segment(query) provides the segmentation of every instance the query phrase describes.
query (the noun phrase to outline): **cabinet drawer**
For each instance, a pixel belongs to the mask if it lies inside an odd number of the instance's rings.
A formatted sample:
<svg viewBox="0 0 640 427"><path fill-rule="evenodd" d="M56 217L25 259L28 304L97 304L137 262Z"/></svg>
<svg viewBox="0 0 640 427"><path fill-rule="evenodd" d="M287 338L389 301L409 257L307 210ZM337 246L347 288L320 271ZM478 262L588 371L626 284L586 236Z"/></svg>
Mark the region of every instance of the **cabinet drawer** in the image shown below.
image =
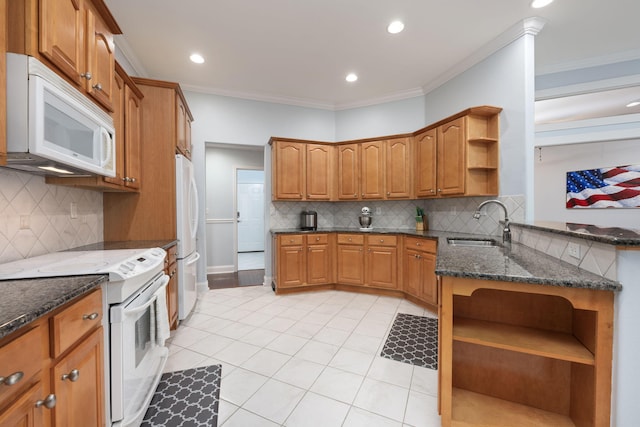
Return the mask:
<svg viewBox="0 0 640 427"><path fill-rule="evenodd" d="M309 234L311 235L307 235L307 244L311 245L316 244L328 244L328 235L326 234Z"/></svg>
<svg viewBox="0 0 640 427"><path fill-rule="evenodd" d="M29 384L31 379L39 373L42 366L43 348L46 344L43 335L43 330L39 325L28 332L0 348L0 377L5 377L4 381L0 385L0 406L10 398L16 396L19 391L23 390L25 385Z"/></svg>
<svg viewBox="0 0 640 427"><path fill-rule="evenodd" d="M367 238L367 244L375 246L397 246L397 237L389 235L368 235Z"/></svg>
<svg viewBox="0 0 640 427"><path fill-rule="evenodd" d="M337 239L338 244L358 244L360 245L364 244L364 235L360 234L338 234Z"/></svg>
<svg viewBox="0 0 640 427"><path fill-rule="evenodd" d="M281 235L280 238L279 242L281 246L299 246L303 244L303 241L304 235L288 234L286 235Z"/></svg>
<svg viewBox="0 0 640 427"><path fill-rule="evenodd" d="M435 240L419 238L407 237L405 239L405 247L408 249L416 249L432 253L436 253L437 242Z"/></svg>
<svg viewBox="0 0 640 427"><path fill-rule="evenodd" d="M101 324L102 316L102 294L100 289L99 289L77 301L60 313L56 315L51 319L53 331L53 346L52 350L54 359L71 347L74 343L88 332Z"/></svg>

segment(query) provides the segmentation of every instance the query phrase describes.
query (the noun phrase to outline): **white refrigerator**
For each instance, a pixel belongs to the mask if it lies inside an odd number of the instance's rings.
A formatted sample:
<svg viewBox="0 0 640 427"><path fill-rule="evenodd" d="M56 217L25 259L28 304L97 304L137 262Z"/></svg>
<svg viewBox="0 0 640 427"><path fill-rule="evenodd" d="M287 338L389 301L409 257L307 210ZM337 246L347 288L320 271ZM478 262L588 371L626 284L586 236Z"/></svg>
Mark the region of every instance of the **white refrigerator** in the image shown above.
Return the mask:
<svg viewBox="0 0 640 427"><path fill-rule="evenodd" d="M196 250L196 234L198 226L198 198L193 166L190 160L179 153L176 157L176 198L177 220L177 237L178 241L177 248L178 278L178 316L179 320L185 319L194 307L197 296L196 285L196 263L200 256Z"/></svg>

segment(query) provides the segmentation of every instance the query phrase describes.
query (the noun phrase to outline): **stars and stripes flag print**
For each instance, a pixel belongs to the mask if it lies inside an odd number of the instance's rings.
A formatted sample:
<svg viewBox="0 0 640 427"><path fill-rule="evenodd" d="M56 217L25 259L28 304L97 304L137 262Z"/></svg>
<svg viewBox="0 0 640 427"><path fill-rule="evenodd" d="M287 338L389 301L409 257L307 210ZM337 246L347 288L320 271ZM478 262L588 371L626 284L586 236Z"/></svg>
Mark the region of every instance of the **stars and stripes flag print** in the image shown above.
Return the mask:
<svg viewBox="0 0 640 427"><path fill-rule="evenodd" d="M607 208L612 207L625 208L640 207L640 164L631 166L623 166L567 172L567 191L566 208Z"/></svg>

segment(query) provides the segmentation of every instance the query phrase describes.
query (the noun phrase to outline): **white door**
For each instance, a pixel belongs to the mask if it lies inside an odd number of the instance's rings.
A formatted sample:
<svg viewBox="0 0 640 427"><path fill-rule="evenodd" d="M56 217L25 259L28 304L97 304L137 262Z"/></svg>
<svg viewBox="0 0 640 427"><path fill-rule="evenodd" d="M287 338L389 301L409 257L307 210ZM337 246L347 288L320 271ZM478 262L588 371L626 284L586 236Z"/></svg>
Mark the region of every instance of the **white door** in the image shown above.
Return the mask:
<svg viewBox="0 0 640 427"><path fill-rule="evenodd" d="M251 252L264 251L264 172L255 170L237 170L237 218L238 252Z"/></svg>

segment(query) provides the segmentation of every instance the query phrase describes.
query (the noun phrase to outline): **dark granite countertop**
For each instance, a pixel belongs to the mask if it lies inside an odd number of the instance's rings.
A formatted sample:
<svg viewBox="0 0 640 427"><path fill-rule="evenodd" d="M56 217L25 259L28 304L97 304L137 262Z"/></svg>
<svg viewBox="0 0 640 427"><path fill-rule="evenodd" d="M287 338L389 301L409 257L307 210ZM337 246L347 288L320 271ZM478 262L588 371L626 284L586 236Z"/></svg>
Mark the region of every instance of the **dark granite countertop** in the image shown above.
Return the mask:
<svg viewBox="0 0 640 427"><path fill-rule="evenodd" d="M542 221L536 221L529 223L510 223L514 226L553 233L618 246L640 246L640 230L616 227L609 227L575 223L569 223Z"/></svg>
<svg viewBox="0 0 640 427"><path fill-rule="evenodd" d="M368 231L364 231L354 228L342 228L335 227L331 228L320 228L316 230L285 229L270 229L271 234L298 234L321 233L330 233L334 232L345 233L380 234L398 234L421 237L439 238L438 232L428 231L418 231L414 229L375 228L373 228Z"/></svg>
<svg viewBox="0 0 640 427"><path fill-rule="evenodd" d="M166 250L173 245L177 244L177 240L134 240L130 241L100 242L70 249L70 251L106 250L127 249L141 249L158 247Z"/></svg>
<svg viewBox="0 0 640 427"><path fill-rule="evenodd" d="M109 278L105 275L89 275L87 276L78 276L12 280L0 281L0 332L0 338L4 337L25 325L50 312L81 295L97 287Z"/></svg>
<svg viewBox="0 0 640 427"><path fill-rule="evenodd" d="M501 246L501 237L438 231L419 231L408 229L373 229L370 233L398 234L412 236L426 237L439 240L435 273L442 276L450 276L535 284L592 289L610 291L618 291L622 288L619 283L599 276L520 244L512 243L509 249ZM494 238L499 245L491 247L475 247L455 246L447 244L447 237L468 238ZM333 232L364 233L357 229L349 229L331 228L308 232L313 233ZM284 234L301 233L301 230L277 230L271 230L272 234Z"/></svg>

